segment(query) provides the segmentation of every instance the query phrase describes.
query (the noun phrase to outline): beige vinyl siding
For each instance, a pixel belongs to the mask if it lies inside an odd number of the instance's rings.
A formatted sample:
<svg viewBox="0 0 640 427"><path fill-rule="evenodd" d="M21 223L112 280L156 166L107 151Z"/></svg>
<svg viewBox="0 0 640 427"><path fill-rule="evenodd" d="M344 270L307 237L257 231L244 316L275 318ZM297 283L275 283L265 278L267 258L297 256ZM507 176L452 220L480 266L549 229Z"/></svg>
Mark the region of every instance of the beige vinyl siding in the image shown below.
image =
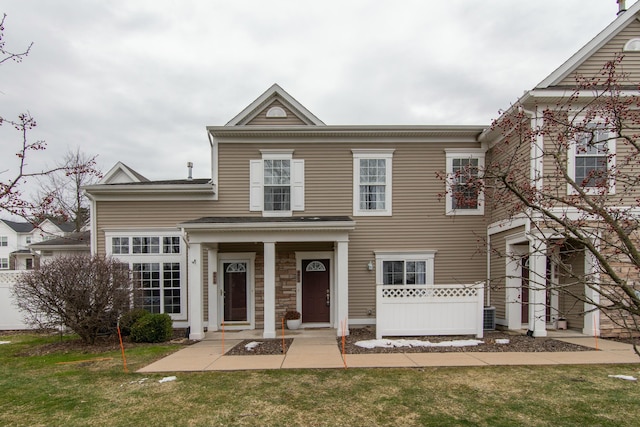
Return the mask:
<svg viewBox="0 0 640 427"><path fill-rule="evenodd" d="M487 168L500 168L504 169L506 165L510 165L511 170L518 175L521 180L530 180L530 164L531 148L528 142L518 142L515 136L507 140L503 140L493 145L487 154L486 164ZM509 209L512 208L517 201L515 196L505 197L503 193L496 191L495 198L490 189L494 186L489 181L486 196L486 208L485 212L488 218L488 223L492 223L510 218ZM503 188L499 182L497 185L499 189Z"/></svg>
<svg viewBox="0 0 640 427"><path fill-rule="evenodd" d="M305 122L299 118L289 109L284 105L277 101L275 101L265 108L256 116L249 121L246 125L276 125L280 126L287 125L305 125ZM286 112L286 117L282 118L270 117L265 116L270 108L275 106L280 107Z"/></svg>
<svg viewBox="0 0 640 427"><path fill-rule="evenodd" d="M468 283L486 280L486 258L482 251L482 237L486 234L484 216L445 216L445 200L438 197L444 190L444 182L436 177L436 172L446 169L444 145L436 142L424 142L352 143L327 140L314 143L230 143L222 141L219 146L219 201L172 202L152 201L97 201L98 251L105 252L104 229L146 229L156 227L174 227L181 222L206 216L261 216L260 212L249 212L249 161L261 158L260 148L294 149L293 158L305 160L305 211L294 213L298 216L351 216L357 225L349 237L349 317L354 318L375 318L375 271L368 271L367 263L375 260L374 251L436 250L435 263L435 284ZM373 148L395 148L392 163L393 217L377 217L353 216L353 149L368 149ZM293 251L332 251L333 243L292 244L280 241L277 245L278 254ZM249 251L262 252L262 244L238 245L221 244L219 251ZM477 148L477 144L447 144L448 148ZM261 271L257 271L257 287L261 286ZM208 295L204 294L204 303L208 302ZM206 267L202 273L206 279Z"/></svg>
<svg viewBox="0 0 640 427"><path fill-rule="evenodd" d="M586 77L590 77L598 75L605 63L612 60L618 53L623 53L624 57L618 71L625 73L628 78L627 84L634 84L634 87L640 79L640 52L623 52L624 45L631 39L640 37L640 22L633 20L630 24L584 62L573 72L560 82L558 86L564 86L575 87L576 83L576 76L581 75Z"/></svg>
<svg viewBox="0 0 640 427"><path fill-rule="evenodd" d="M97 216L96 220L98 233L97 238L97 249L100 254L105 254L105 246L104 229L143 229L172 227L177 229L176 225L181 222L206 216L214 215L214 201L196 201L192 202L182 201L98 201L96 204Z"/></svg>
<svg viewBox="0 0 640 427"><path fill-rule="evenodd" d="M375 259L374 250L437 250L435 261L435 284L472 283L486 279L486 258L481 253L481 238L485 233L484 217L480 216L446 217L444 201L437 196L444 191L444 183L436 177L436 171L443 171L446 167L444 145L436 143L354 143L320 141L316 143L296 144L271 144L269 148L294 149L293 158L305 160L305 212L294 212L299 216L323 216L336 215L353 216L353 149L395 148L392 163L393 175L392 179L393 217L353 217L356 223L355 231L350 232L349 253L349 315L353 318L367 318L369 310L375 309L375 272L367 270L366 265ZM259 150L264 144L235 144L221 143L219 149L220 164L226 166L220 170L219 201L216 205L216 215L248 215L249 179L249 160L262 158ZM459 148L478 148L472 144L449 144Z"/></svg>

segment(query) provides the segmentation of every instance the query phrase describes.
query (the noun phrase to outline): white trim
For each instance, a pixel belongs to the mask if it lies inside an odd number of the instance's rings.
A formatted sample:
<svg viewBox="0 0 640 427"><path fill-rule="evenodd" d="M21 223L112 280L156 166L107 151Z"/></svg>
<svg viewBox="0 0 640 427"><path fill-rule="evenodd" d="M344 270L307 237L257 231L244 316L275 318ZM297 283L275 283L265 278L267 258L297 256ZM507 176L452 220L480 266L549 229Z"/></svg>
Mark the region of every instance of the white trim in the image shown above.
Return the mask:
<svg viewBox="0 0 640 427"><path fill-rule="evenodd" d="M398 251L383 251L375 250L374 252L376 265L376 285L383 285L383 261L425 261L426 266L425 279L425 285L434 285L435 269L435 257L437 250Z"/></svg>
<svg viewBox="0 0 640 427"><path fill-rule="evenodd" d="M104 231L105 254L126 263L131 267L135 264L147 264L156 263L160 264L160 270L162 287L161 302L162 312L164 312L164 287L162 275L162 266L166 263L178 263L180 266L180 313L166 313L175 321L188 319L188 309L187 305L189 284L188 273L189 267L186 262L188 254L188 248L179 230L174 228L140 229L130 228L132 229L109 229ZM133 237L159 237L159 253L132 253L133 241ZM129 238L129 253L125 254L114 254L112 251L112 238ZM163 237L179 237L180 253L163 253Z"/></svg>
<svg viewBox="0 0 640 427"><path fill-rule="evenodd" d="M446 179L447 192L445 200L445 212L447 216L456 215L484 215L484 191L478 191L477 208L473 209L453 209L453 195L450 190L454 183L451 178L453 174L453 160L458 159L478 159L478 176L482 177L485 164L485 158L486 150L482 148L478 149L468 148L469 149L450 148L445 150L446 160L446 167L447 181Z"/></svg>
<svg viewBox="0 0 640 427"><path fill-rule="evenodd" d="M249 121L257 115L273 100L277 99L295 115L308 125L322 126L325 124L277 84L274 84L226 124L225 126L232 127Z"/></svg>
<svg viewBox="0 0 640 427"><path fill-rule="evenodd" d="M528 223L529 219L525 214L517 214L515 216L489 224L487 228L487 232L489 236L503 232L508 231L515 228L523 227Z"/></svg>
<svg viewBox="0 0 640 427"><path fill-rule="evenodd" d="M539 88L542 88L556 85L565 78L595 52L602 47L620 32L623 28L636 19L636 15L640 9L640 2L635 2L628 10L621 14L601 32L542 81L535 86Z"/></svg>
<svg viewBox="0 0 640 427"><path fill-rule="evenodd" d="M611 171L615 169L616 163L616 159L617 139L614 138L615 134L609 130L605 129L608 134L606 142L606 153L602 157L607 156L607 171ZM578 141L572 140L569 145L567 155L567 173L572 180L576 180L575 170L576 164L575 165L577 142ZM615 176L609 176L608 181L608 190L607 194L614 195L616 188ZM588 194L598 194L602 191L602 187L583 187L583 190ZM567 195L574 195L578 192L567 182ZM592 122L597 126L603 124L596 121L597 122Z"/></svg>
<svg viewBox="0 0 640 427"><path fill-rule="evenodd" d="M302 281L304 274L302 270L302 261L307 260L329 259L329 273L330 305L330 320L328 324L329 327L333 327L336 310L335 307L336 296L335 279L335 252L329 251L299 251L301 252L295 251L296 265L296 310L302 313ZM312 325L303 324L303 326L310 326Z"/></svg>
<svg viewBox="0 0 640 427"><path fill-rule="evenodd" d="M395 149L352 149L353 161L353 216L392 216L392 177L393 171L392 164L393 156ZM369 210L360 208L360 159L381 159L385 160L385 208L378 210Z"/></svg>
<svg viewBox="0 0 640 427"><path fill-rule="evenodd" d="M512 235L505 238L505 249L506 253L505 260L505 312L506 318L505 320L507 328L511 330L518 330L522 328L523 324L521 320L522 300L521 296L522 280L522 269L519 261L521 257L529 253L529 242L524 231Z"/></svg>
<svg viewBox="0 0 640 427"><path fill-rule="evenodd" d="M246 263L248 271L246 276L247 296L247 322L242 322L225 324L225 329L230 330L234 330L255 329L255 262L256 252L236 253L231 253L217 252L217 283L218 293L216 297L218 316L215 320L217 328L220 328L224 315L224 298L220 297L224 289L224 273L223 264L231 262ZM211 305L211 295L209 303Z"/></svg>

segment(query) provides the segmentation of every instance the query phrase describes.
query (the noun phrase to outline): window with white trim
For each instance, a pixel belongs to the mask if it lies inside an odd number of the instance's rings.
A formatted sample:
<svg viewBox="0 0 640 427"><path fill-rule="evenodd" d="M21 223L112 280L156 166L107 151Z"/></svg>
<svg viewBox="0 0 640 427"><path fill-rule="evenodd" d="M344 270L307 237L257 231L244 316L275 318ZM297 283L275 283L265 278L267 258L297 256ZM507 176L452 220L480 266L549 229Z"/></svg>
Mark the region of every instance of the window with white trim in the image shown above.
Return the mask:
<svg viewBox="0 0 640 427"><path fill-rule="evenodd" d="M607 173L615 166L615 151L616 147L614 134L598 123L588 123L584 131L576 134L574 142L570 144L567 163L567 171L570 177L578 185L582 187L588 192L593 193L605 190L610 194L615 193L615 179ZM568 193L572 194L576 190L568 183Z"/></svg>
<svg viewBox="0 0 640 427"><path fill-rule="evenodd" d="M144 232L133 235L117 235L113 233L107 233L107 254L113 256L129 266L133 275L133 282L138 292L136 296L136 304L142 308L152 313L167 313L175 320L186 320L186 278L182 278L185 270L184 261L181 256L183 244L179 235L162 235L149 232Z"/></svg>
<svg viewBox="0 0 640 427"><path fill-rule="evenodd" d="M250 160L250 211L262 211L264 216L291 216L293 211L304 211L304 159L293 159L293 150L261 150L262 160Z"/></svg>
<svg viewBox="0 0 640 427"><path fill-rule="evenodd" d="M392 165L393 149L352 149L353 159L353 216L391 216L392 212Z"/></svg>
<svg viewBox="0 0 640 427"><path fill-rule="evenodd" d="M6 236L0 236L0 247L7 247L8 245L8 237Z"/></svg>
<svg viewBox="0 0 640 427"><path fill-rule="evenodd" d="M9 259L7 258L0 258L0 269L9 269Z"/></svg>
<svg viewBox="0 0 640 427"><path fill-rule="evenodd" d="M434 263L436 251L432 250L427 251L405 252L386 252L376 251L376 283L387 285L434 285Z"/></svg>
<svg viewBox="0 0 640 427"><path fill-rule="evenodd" d="M482 177L482 172L485 165L485 150L481 149L446 149L446 168L447 178L446 215L484 215L484 195L479 184L478 179Z"/></svg>

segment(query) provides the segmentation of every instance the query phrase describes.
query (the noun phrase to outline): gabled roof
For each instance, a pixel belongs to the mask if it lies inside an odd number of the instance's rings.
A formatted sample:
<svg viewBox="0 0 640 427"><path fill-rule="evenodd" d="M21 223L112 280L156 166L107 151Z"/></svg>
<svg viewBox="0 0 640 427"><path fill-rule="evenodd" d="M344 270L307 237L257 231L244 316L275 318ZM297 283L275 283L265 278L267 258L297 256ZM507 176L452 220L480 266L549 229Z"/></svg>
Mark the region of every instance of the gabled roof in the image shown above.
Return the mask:
<svg viewBox="0 0 640 427"><path fill-rule="evenodd" d="M598 50L602 47L638 17L636 16L640 10L640 1L638 1L617 17L617 18L595 37L558 68L542 81L536 85L536 89L542 89L557 85L565 78L574 71Z"/></svg>
<svg viewBox="0 0 640 427"><path fill-rule="evenodd" d="M67 249L68 250L76 249L83 250L88 250L90 243L90 234L89 230L84 232L75 232L65 236L47 240L29 245L30 248L37 250Z"/></svg>
<svg viewBox="0 0 640 427"><path fill-rule="evenodd" d="M31 232L34 228L34 225L28 222L18 222L0 219L0 220L13 230L18 233L27 233Z"/></svg>
<svg viewBox="0 0 640 427"><path fill-rule="evenodd" d="M285 106L298 118L307 125L323 126L325 124L277 84L273 84L272 86L227 123L226 126L239 126L247 124L253 118L263 111L265 108L276 100Z"/></svg>
<svg viewBox="0 0 640 427"><path fill-rule="evenodd" d="M110 184L133 183L148 182L149 180L145 177L123 163L119 162L111 168L103 177L98 184Z"/></svg>

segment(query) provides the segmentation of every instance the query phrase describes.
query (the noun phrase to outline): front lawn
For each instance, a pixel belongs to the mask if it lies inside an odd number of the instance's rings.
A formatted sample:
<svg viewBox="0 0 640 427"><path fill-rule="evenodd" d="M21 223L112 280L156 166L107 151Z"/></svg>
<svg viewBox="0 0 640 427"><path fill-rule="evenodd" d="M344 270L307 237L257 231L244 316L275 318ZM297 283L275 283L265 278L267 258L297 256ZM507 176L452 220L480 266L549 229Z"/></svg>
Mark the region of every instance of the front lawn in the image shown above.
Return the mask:
<svg viewBox="0 0 640 427"><path fill-rule="evenodd" d="M640 365L500 367L466 368L291 370L248 372L175 373L177 381L159 383L160 379L171 374L124 374L119 350L88 354L78 350L62 352L38 352L36 348L61 338L32 335L0 336L0 341L12 341L0 346L0 425L102 426L129 425L260 425L317 425L338 426L361 425L581 425L633 425L640 419L640 387L638 383L607 377L613 374L640 375ZM127 362L131 372L177 349L180 345L161 344L138 346L127 350Z"/></svg>

